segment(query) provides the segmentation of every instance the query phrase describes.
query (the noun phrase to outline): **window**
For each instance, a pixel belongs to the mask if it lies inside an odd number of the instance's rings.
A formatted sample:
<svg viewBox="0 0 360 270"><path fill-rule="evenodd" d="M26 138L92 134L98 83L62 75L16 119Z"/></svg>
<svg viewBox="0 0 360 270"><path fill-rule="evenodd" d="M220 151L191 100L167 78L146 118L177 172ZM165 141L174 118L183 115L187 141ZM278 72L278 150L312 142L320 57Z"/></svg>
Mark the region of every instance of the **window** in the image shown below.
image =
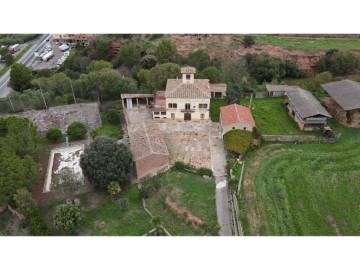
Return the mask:
<svg viewBox="0 0 360 270"><path fill-rule="evenodd" d="M203 119L204 119L204 114L200 114L200 118Z"/></svg>
<svg viewBox="0 0 360 270"><path fill-rule="evenodd" d="M159 112L154 112L154 115L159 115Z"/></svg>
<svg viewBox="0 0 360 270"><path fill-rule="evenodd" d="M190 74L186 74L186 79L189 80L190 80L191 77Z"/></svg>
<svg viewBox="0 0 360 270"><path fill-rule="evenodd" d="M161 115L166 115L166 112L161 112Z"/></svg>
<svg viewBox="0 0 360 270"><path fill-rule="evenodd" d="M190 110L190 103L186 103L185 106L185 110Z"/></svg>
<svg viewBox="0 0 360 270"><path fill-rule="evenodd" d="M171 119L173 119L174 121L175 117L175 113L171 113Z"/></svg>
<svg viewBox="0 0 360 270"><path fill-rule="evenodd" d="M242 128L245 130L246 130L246 127Z"/></svg>
<svg viewBox="0 0 360 270"><path fill-rule="evenodd" d="M233 131L235 128L236 127L232 127Z"/></svg>
<svg viewBox="0 0 360 270"><path fill-rule="evenodd" d="M209 104L199 104L199 109L207 109L207 105Z"/></svg>
<svg viewBox="0 0 360 270"><path fill-rule="evenodd" d="M177 108L177 104L175 103L169 103L168 106L168 108Z"/></svg>

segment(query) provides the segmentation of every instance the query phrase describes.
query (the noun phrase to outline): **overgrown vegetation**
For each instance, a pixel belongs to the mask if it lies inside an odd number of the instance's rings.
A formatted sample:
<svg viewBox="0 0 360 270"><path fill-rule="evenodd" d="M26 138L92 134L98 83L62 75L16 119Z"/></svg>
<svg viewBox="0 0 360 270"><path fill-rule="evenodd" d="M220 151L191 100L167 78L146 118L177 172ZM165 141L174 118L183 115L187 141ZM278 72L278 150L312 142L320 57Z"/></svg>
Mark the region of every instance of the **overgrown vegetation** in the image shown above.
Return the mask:
<svg viewBox="0 0 360 270"><path fill-rule="evenodd" d="M242 155L246 153L250 148L250 145L253 139L253 135L251 132L242 130L232 130L224 134L224 144L227 151Z"/></svg>
<svg viewBox="0 0 360 270"><path fill-rule="evenodd" d="M219 122L220 118L220 107L224 106L228 105L227 104L226 100L222 99L211 99L210 102L210 117L212 122Z"/></svg>

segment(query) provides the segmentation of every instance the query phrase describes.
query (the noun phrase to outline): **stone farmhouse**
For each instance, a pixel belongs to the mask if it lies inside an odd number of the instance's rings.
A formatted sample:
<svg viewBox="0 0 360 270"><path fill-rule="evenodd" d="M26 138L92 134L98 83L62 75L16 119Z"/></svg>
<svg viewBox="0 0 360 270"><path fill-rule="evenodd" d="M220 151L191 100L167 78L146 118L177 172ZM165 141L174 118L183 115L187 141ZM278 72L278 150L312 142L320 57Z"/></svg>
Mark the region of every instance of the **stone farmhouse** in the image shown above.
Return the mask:
<svg viewBox="0 0 360 270"><path fill-rule="evenodd" d="M165 91L158 91L155 97L153 111L153 120L162 119L189 121L204 121L209 120L210 97L219 98L223 98L226 94L226 84L210 84L208 79L195 79L196 68L192 67L183 67L181 69L182 79L168 79L167 82Z"/></svg>
<svg viewBox="0 0 360 270"><path fill-rule="evenodd" d="M149 121L141 121L134 123L130 124L127 126L130 143L130 148L131 152L132 152L135 170L135 175L137 180L141 180L148 177L155 175L159 172L168 168L170 155L167 147L163 137L160 131L154 124L151 120Z"/></svg>
<svg viewBox="0 0 360 270"><path fill-rule="evenodd" d="M255 122L253 118L251 113L250 108L236 104L232 104L230 105L224 106L220 108L220 125L222 132L222 136L229 131L234 130L246 130L251 132L255 126Z"/></svg>
<svg viewBox="0 0 360 270"><path fill-rule="evenodd" d="M347 80L342 80L340 81L334 82L321 85L324 90L332 97L328 99L325 99L325 103L328 108L330 108L331 112L338 122L349 125L353 127L360 127L360 83L355 81Z"/></svg>

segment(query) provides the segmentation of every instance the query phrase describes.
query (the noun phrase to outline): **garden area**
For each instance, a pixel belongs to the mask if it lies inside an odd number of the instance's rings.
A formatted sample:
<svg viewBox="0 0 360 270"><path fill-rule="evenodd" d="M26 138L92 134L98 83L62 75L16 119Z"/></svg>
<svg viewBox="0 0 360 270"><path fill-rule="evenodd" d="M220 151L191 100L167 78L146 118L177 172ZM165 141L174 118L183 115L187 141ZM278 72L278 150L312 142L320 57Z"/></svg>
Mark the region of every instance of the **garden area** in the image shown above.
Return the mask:
<svg viewBox="0 0 360 270"><path fill-rule="evenodd" d="M343 133L338 144L268 144L255 152L250 152L247 156L239 204L245 235L306 235L310 236L333 235L360 235L360 228L359 224L360 218L359 210L360 201L359 197L360 187L359 177L360 173L360 138L360 130L341 127L333 124L332 128L338 133Z"/></svg>
<svg viewBox="0 0 360 270"><path fill-rule="evenodd" d="M220 107L228 105L225 99L211 99L210 102L210 117L212 122L219 122L220 120Z"/></svg>
<svg viewBox="0 0 360 270"><path fill-rule="evenodd" d="M219 229L217 225L217 219L215 201L215 183L213 179L205 179L198 174L190 171L180 170L173 170L156 176L148 180L143 184L151 190L150 196L146 200L147 207L152 214L162 218L162 225L173 235L180 236L203 235L218 235Z"/></svg>
<svg viewBox="0 0 360 270"><path fill-rule="evenodd" d="M264 99L253 99L252 101L251 112L255 121L256 125L261 132L262 135L320 135L319 131L301 131L296 123L288 114L283 106L284 100L283 98L268 98ZM243 99L241 103L246 106L248 106L250 101L249 99Z"/></svg>
<svg viewBox="0 0 360 270"><path fill-rule="evenodd" d="M137 187L128 185L124 187L120 194L116 196L110 196L104 192L94 192L84 193L77 196L81 202L81 207L84 211L85 217L83 223L83 225L73 232L72 235L105 236L140 236L145 234L152 229L151 220L150 216L144 211ZM53 215L55 212L57 205L63 201L60 200L54 200L40 207L41 214L45 219L52 232L52 235L64 235L64 232L57 230L53 224Z"/></svg>

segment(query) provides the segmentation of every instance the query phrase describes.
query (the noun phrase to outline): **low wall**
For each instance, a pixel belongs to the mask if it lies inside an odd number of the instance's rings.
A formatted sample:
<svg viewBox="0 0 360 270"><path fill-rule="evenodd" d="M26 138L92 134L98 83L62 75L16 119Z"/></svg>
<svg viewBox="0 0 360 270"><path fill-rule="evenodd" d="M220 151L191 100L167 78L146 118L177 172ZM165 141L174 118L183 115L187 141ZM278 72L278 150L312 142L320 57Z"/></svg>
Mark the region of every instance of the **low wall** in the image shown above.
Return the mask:
<svg viewBox="0 0 360 270"><path fill-rule="evenodd" d="M262 137L264 141L273 142L310 142L317 141L319 140L315 137L317 136L311 136L303 135L305 136L299 135L263 135Z"/></svg>

